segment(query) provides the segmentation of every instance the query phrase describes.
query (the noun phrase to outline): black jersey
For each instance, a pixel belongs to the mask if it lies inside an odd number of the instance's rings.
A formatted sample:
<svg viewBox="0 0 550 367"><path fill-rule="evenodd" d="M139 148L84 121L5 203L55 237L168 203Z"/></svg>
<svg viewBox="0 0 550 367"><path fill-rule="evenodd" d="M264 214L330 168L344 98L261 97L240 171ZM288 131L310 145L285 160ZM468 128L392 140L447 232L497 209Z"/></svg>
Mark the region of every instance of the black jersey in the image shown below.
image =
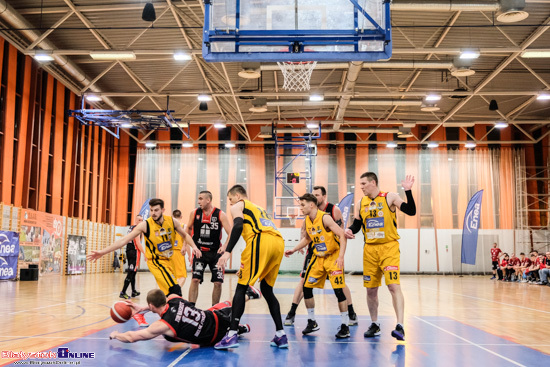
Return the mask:
<svg viewBox="0 0 550 367"><path fill-rule="evenodd" d="M194 243L203 251L217 251L221 245L222 225L220 216L221 214L221 210L215 207L209 217L206 215L201 208L195 209L192 236Z"/></svg>
<svg viewBox="0 0 550 367"><path fill-rule="evenodd" d="M197 308L187 301L180 297L175 297L167 301L167 306L160 319L171 329L177 339L189 343L203 345L211 345L218 335L218 323L217 316L211 311L204 311Z"/></svg>
<svg viewBox="0 0 550 367"><path fill-rule="evenodd" d="M132 257L136 257L138 249L135 243L135 241L139 241L139 237L138 237L127 243L126 248L126 255L128 258ZM129 227L128 234L137 226L135 225Z"/></svg>

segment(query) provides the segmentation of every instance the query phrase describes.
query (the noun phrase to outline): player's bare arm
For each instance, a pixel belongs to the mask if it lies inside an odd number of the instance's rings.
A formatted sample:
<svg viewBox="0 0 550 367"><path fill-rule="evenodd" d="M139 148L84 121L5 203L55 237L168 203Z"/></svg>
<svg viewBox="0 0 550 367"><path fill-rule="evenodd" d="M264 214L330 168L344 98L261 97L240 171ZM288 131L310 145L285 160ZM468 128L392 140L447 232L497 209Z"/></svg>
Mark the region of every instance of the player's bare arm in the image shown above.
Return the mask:
<svg viewBox="0 0 550 367"><path fill-rule="evenodd" d="M344 230L334 221L330 215L323 215L323 225L330 230L339 237L340 245L339 257L336 261L337 266L342 269L344 268L344 257L347 245L347 241Z"/></svg>
<svg viewBox="0 0 550 367"><path fill-rule="evenodd" d="M416 215L416 206L413 198L411 189L414 183L414 177L411 175L407 175L405 179L401 183L404 190L407 198L407 202L404 201L398 194L394 193L388 193L387 200L390 210L395 211L397 207L404 213L410 216Z"/></svg>
<svg viewBox="0 0 550 367"><path fill-rule="evenodd" d="M306 247L311 241L309 237L306 238L302 237L302 238L298 244L292 249L290 250L286 250L284 254L287 258L288 257L298 251Z"/></svg>
<svg viewBox="0 0 550 367"><path fill-rule="evenodd" d="M191 236L184 230L179 222L175 219L174 220L173 218L175 231L180 234L185 242L190 246L194 255L198 258L202 257L202 252L198 249L193 240ZM183 251L183 246L182 249Z"/></svg>
<svg viewBox="0 0 550 367"><path fill-rule="evenodd" d="M340 209L338 207L334 206L333 212L334 220L342 229L344 229L344 225L342 213Z"/></svg>
<svg viewBox="0 0 550 367"><path fill-rule="evenodd" d="M240 201L231 206L231 215L234 221L229 240L224 253L220 258L216 266L220 269L225 269L226 264L230 257L231 253L238 241L242 233L243 228L243 224L244 216L243 218L244 202Z"/></svg>
<svg viewBox="0 0 550 367"><path fill-rule="evenodd" d="M219 248L218 253L223 253L227 247L227 246L229 242L232 226L229 220L227 215L222 211L220 211L220 220L225 231L227 235L227 238L224 244Z"/></svg>
<svg viewBox="0 0 550 367"><path fill-rule="evenodd" d="M154 322L148 328L135 331L130 331L122 333L115 331L112 332L109 337L111 339L115 339L127 343L133 343L139 341L145 340L149 340L161 335L165 335L173 337L174 335L172 331L165 323L159 320Z"/></svg>
<svg viewBox="0 0 550 367"><path fill-rule="evenodd" d="M191 211L189 216L188 223L185 229L186 232L190 235L192 235L192 233L194 222L194 216L195 210Z"/></svg>
<svg viewBox="0 0 550 367"><path fill-rule="evenodd" d="M87 260L94 261L109 253L121 248L127 244L132 241L137 237L146 232L147 226L146 222L141 222L129 233L116 241L110 246L102 250L93 251L87 256Z"/></svg>
<svg viewBox="0 0 550 367"><path fill-rule="evenodd" d="M356 203L354 211L354 220L351 226L345 229L345 237L348 239L354 239L355 237L355 233L357 233L361 228L362 223L361 221L360 214L361 200L360 200Z"/></svg>

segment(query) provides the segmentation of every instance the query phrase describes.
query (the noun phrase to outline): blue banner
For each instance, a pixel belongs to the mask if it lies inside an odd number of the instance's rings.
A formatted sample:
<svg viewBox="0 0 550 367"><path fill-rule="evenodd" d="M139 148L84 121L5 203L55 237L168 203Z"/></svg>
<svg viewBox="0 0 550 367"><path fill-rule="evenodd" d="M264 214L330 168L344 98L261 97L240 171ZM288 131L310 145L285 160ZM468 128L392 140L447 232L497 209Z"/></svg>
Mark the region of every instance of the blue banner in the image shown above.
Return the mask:
<svg viewBox="0 0 550 367"><path fill-rule="evenodd" d="M143 218L143 220L147 220L149 216L150 209L149 202L151 199L152 198L148 198L143 204L138 214L142 216Z"/></svg>
<svg viewBox="0 0 550 367"><path fill-rule="evenodd" d="M19 252L19 233L7 231L0 231L0 279L3 280L9 279L13 279L17 277L17 268Z"/></svg>
<svg viewBox="0 0 550 367"><path fill-rule="evenodd" d="M477 247L478 233L481 217L481 207L483 191L482 189L472 196L466 210L463 227L461 255L461 263L475 265Z"/></svg>
<svg viewBox="0 0 550 367"><path fill-rule="evenodd" d="M354 193L349 193L339 202L338 206L342 213L342 217L344 226L344 228L347 228L347 224L350 216L351 206L353 203L354 197Z"/></svg>

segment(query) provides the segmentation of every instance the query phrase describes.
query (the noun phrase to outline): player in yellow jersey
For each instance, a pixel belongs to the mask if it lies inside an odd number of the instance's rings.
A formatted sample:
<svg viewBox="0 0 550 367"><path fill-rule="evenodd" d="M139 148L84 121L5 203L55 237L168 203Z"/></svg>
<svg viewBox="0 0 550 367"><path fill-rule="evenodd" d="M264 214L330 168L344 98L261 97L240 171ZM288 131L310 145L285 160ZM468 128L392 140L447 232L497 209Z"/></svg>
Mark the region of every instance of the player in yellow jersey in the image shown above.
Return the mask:
<svg viewBox="0 0 550 367"><path fill-rule="evenodd" d="M249 201L244 187L240 185L234 185L228 192L228 199L231 205L231 213L234 221L229 241L225 252L218 261L217 267L223 269L229 258L231 253L241 236L241 234L247 245L241 255L241 262L238 274L238 281L233 300L231 323L229 331L220 342L215 345L215 349L225 349L238 347L238 325L241 317L244 312L247 287L254 285L257 280L261 281L260 288L267 303L276 328L276 334L270 345L280 348L288 348L287 336L284 332L279 303L273 292L273 287L275 283L284 251L284 240L265 210Z"/></svg>
<svg viewBox="0 0 550 367"><path fill-rule="evenodd" d="M181 288L176 280L173 262L172 258L176 232L180 234L191 248L195 256L200 257L201 253L199 249L194 244L192 239L183 229L178 221L169 216L163 215L165 209L163 200L157 198L149 200L150 212L150 217L136 226L130 233L115 242L110 246L102 250L94 251L87 256L88 260L94 261L109 253L122 247L143 233L145 240L145 252L149 269L154 276L160 289L167 295L172 294L182 296Z"/></svg>
<svg viewBox="0 0 550 367"><path fill-rule="evenodd" d="M182 289L184 285L187 277L187 271L185 259L185 255L186 253L190 259L190 249L185 243L185 242L180 234L176 232L176 240L174 244L174 251L173 255L174 267L175 274L177 281ZM172 212L172 217L180 222L181 226L185 230L185 225L182 220L182 214L180 210L177 209Z"/></svg>
<svg viewBox="0 0 550 367"><path fill-rule="evenodd" d="M396 193L382 193L378 186L378 178L374 172L365 172L360 179L360 186L365 196L358 202L355 208L355 219L353 223L345 232L347 238L351 239L355 238L355 233L362 229L364 237L363 264L363 275L364 285L367 289L367 303L372 323L368 330L364 333L364 337L372 337L380 335L380 325L378 321L378 289L381 285L382 276L386 277L385 282L391 294L393 303L397 318L397 327L391 332L392 336L399 340L404 340L405 334L403 325L404 321L404 299L400 285L400 255L397 228L396 211L397 207L406 214L412 216L416 214L416 207L411 191L414 181L414 176L407 176L401 183L407 198L407 203Z"/></svg>
<svg viewBox="0 0 550 367"><path fill-rule="evenodd" d="M302 213L307 217L304 222L306 231L302 231L301 241L291 250L285 251L285 256L289 256L311 243L312 257L308 265L304 278L303 295L308 314L308 325L301 333L309 334L319 329L314 312L315 302L313 296L313 288L324 288L325 281L328 276L337 299L342 318L342 323L335 338L349 338L350 334L348 325L349 317L346 297L343 290L345 286L344 270L344 257L347 241L344 234L344 230L332 219L331 215L318 209L318 201L315 195L307 193L299 198Z"/></svg>

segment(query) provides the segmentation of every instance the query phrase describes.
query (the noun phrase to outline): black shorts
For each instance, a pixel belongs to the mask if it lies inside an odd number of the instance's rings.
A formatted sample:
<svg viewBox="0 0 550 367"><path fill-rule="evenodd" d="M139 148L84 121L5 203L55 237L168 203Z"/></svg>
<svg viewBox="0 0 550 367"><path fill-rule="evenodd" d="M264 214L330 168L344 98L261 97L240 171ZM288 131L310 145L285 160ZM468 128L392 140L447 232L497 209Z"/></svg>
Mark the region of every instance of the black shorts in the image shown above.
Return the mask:
<svg viewBox="0 0 550 367"><path fill-rule="evenodd" d="M492 261L492 270L497 270L499 266L499 265L498 261Z"/></svg>
<svg viewBox="0 0 550 367"><path fill-rule="evenodd" d="M312 257L312 252L308 251L305 257L304 262L303 268L300 274L300 278L304 278L306 272Z"/></svg>
<svg viewBox="0 0 550 367"><path fill-rule="evenodd" d="M201 259L194 257L192 266L193 272L193 279L199 279L201 284L203 282L203 278L204 272L208 265L212 274L211 278L211 282L218 282L223 283L224 277L224 272L216 267L216 265L221 255L216 252L218 251L203 251Z"/></svg>

